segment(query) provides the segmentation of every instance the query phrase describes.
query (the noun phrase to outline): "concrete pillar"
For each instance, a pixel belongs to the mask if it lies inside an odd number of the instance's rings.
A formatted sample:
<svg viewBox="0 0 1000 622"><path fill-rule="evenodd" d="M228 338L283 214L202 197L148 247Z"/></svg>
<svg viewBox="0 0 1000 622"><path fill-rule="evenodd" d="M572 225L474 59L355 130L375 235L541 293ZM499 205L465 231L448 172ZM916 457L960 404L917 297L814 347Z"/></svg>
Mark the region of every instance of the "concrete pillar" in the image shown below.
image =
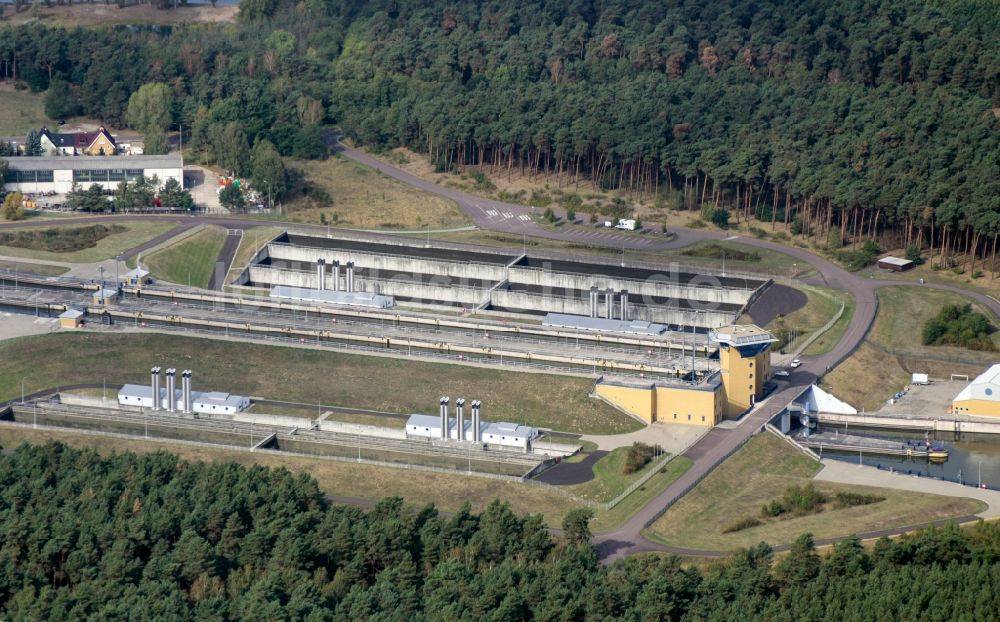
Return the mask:
<svg viewBox="0 0 1000 622"><path fill-rule="evenodd" d="M154 410L160 410L161 405L160 400L161 387L160 382L160 373L161 369L158 367L152 367L151 372L152 408Z"/></svg>
<svg viewBox="0 0 1000 622"><path fill-rule="evenodd" d="M465 398L460 398L456 401L457 417L457 431L456 436L458 441L465 441L464 428L464 410Z"/></svg>
<svg viewBox="0 0 1000 622"><path fill-rule="evenodd" d="M628 306L628 290L622 290L620 296L620 316L622 321L629 321Z"/></svg>
<svg viewBox="0 0 1000 622"><path fill-rule="evenodd" d="M599 294L596 286L592 286L590 289L590 317L594 318L598 317L598 308Z"/></svg>
<svg viewBox="0 0 1000 622"><path fill-rule="evenodd" d="M333 291L340 291L340 260L333 260Z"/></svg>
<svg viewBox="0 0 1000 622"><path fill-rule="evenodd" d="M612 319L614 314L613 315L614 299L614 294L613 289L609 288L605 290L605 303L606 307L605 312L605 319Z"/></svg>
<svg viewBox="0 0 1000 622"><path fill-rule="evenodd" d="M325 259L321 258L317 260L317 275L318 289L321 291L325 290Z"/></svg>
<svg viewBox="0 0 1000 622"><path fill-rule="evenodd" d="M167 412L175 412L176 408L175 391L176 391L175 378L175 374L176 370L173 368L168 368L166 371L167 387Z"/></svg>

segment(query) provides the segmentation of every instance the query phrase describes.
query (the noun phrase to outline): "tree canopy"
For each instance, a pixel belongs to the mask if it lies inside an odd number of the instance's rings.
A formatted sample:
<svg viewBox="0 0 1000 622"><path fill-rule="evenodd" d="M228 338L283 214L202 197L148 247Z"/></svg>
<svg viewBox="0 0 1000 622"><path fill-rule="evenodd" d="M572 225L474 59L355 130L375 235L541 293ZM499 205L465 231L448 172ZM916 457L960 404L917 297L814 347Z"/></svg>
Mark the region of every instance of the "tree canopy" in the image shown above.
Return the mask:
<svg viewBox="0 0 1000 622"><path fill-rule="evenodd" d="M40 91L52 85L84 113L116 125L125 119L130 95L149 83L164 85L173 99L170 116L190 130L192 151L200 158L244 175L255 142L267 138L282 155L324 156L323 127L336 123L348 137L377 149L403 145L425 152L442 171L464 165L545 178L551 185L586 184L627 193L662 194L695 210L706 205L729 210L738 221L749 216L787 222L821 242L862 241L890 233L900 245L940 251L942 264L956 251L974 257L994 247L1000 230L1000 19L995 0L900 2L893 0L742 0L651 2L632 0L531 0L524 2L345 0L257 0L242 3L237 24L62 31L40 24L0 27L0 71Z"/></svg>
<svg viewBox="0 0 1000 622"><path fill-rule="evenodd" d="M107 457L51 442L44 445L24 445L0 455L0 610L10 619L132 620L136 619L293 620L352 622L367 620L545 621L666 620L854 621L937 619L993 622L999 609L1000 527L989 522L967 530L952 528L925 531L894 541L883 539L869 552L854 538L840 542L825 558L817 555L811 537L803 535L777 565L763 543L701 570L683 566L678 558L637 556L602 567L590 545L554 542L539 516L516 516L507 505L495 501L476 515L467 506L446 517L431 506L413 509L390 497L367 511L330 503L308 475L228 463L187 463L168 453L117 453Z"/></svg>

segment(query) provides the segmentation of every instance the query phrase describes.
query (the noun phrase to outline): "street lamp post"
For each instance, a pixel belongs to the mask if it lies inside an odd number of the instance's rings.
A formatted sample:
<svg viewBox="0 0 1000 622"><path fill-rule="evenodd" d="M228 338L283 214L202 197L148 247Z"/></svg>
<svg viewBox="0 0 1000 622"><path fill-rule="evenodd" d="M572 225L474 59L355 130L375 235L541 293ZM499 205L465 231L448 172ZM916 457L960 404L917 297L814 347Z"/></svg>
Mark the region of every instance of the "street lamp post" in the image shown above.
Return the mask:
<svg viewBox="0 0 1000 622"><path fill-rule="evenodd" d="M23 405L25 402L25 384L26 376L22 378L21 383L21 404Z"/></svg>

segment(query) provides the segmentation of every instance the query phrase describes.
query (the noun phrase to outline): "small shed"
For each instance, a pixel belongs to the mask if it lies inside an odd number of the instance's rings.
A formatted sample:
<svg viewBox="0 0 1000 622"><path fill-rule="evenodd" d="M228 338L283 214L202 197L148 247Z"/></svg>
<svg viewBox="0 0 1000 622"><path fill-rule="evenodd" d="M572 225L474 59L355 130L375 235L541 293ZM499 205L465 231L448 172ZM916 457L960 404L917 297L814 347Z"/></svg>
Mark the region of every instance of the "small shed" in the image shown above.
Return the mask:
<svg viewBox="0 0 1000 622"><path fill-rule="evenodd" d="M877 264L879 268L896 272L901 272L909 270L914 267L914 263L910 260L905 259L892 256L888 256L878 260Z"/></svg>
<svg viewBox="0 0 1000 622"><path fill-rule="evenodd" d="M58 316L60 327L65 328L79 328L83 321L84 313L78 309L69 308Z"/></svg>
<svg viewBox="0 0 1000 622"><path fill-rule="evenodd" d="M125 274L125 284L131 286L139 286L149 284L151 283L151 279L149 276L150 272L137 267Z"/></svg>
<svg viewBox="0 0 1000 622"><path fill-rule="evenodd" d="M103 287L93 292L93 304L98 305L103 305L114 304L117 300L118 291L114 289L109 289Z"/></svg>

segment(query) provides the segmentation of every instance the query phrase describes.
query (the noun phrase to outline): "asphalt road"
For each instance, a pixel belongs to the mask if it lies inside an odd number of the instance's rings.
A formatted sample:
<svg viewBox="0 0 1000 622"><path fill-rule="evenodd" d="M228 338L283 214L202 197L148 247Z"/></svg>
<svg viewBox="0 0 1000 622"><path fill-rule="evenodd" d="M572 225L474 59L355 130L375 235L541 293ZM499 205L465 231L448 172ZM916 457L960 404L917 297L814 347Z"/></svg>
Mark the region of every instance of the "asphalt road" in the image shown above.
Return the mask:
<svg viewBox="0 0 1000 622"><path fill-rule="evenodd" d="M645 551L682 551L664 547L645 538L642 531L748 439L802 390L853 352L863 340L874 321L877 310L876 288L886 286L911 285L916 283L861 278L822 258L802 249L755 238L739 237L739 243L784 253L814 267L818 275L806 281L852 292L856 302L856 309L840 341L826 354L800 357L803 363L782 387L732 429L713 429L684 453L694 460L694 465L665 491L636 513L620 529L595 535L594 542L603 561L607 562L625 555ZM585 244L644 250L679 248L703 241L733 240L738 237L723 232L674 228L672 239L665 240L655 234L630 235L583 228L549 229L540 226L531 219L532 208L469 195L419 178L337 142L332 147L344 157L376 169L386 175L424 191L450 199L479 227L490 230ZM217 224L230 228L248 228L273 225L273 222L241 218L237 216L164 216L113 215L59 219L58 224L90 223L99 220L179 219L186 222ZM922 286L954 291L974 299L1000 314L1000 303L990 297L952 286L927 284ZM328 227L295 225L295 229L326 234ZM0 229L39 225L36 221L0 224ZM709 553L686 551L686 555Z"/></svg>

